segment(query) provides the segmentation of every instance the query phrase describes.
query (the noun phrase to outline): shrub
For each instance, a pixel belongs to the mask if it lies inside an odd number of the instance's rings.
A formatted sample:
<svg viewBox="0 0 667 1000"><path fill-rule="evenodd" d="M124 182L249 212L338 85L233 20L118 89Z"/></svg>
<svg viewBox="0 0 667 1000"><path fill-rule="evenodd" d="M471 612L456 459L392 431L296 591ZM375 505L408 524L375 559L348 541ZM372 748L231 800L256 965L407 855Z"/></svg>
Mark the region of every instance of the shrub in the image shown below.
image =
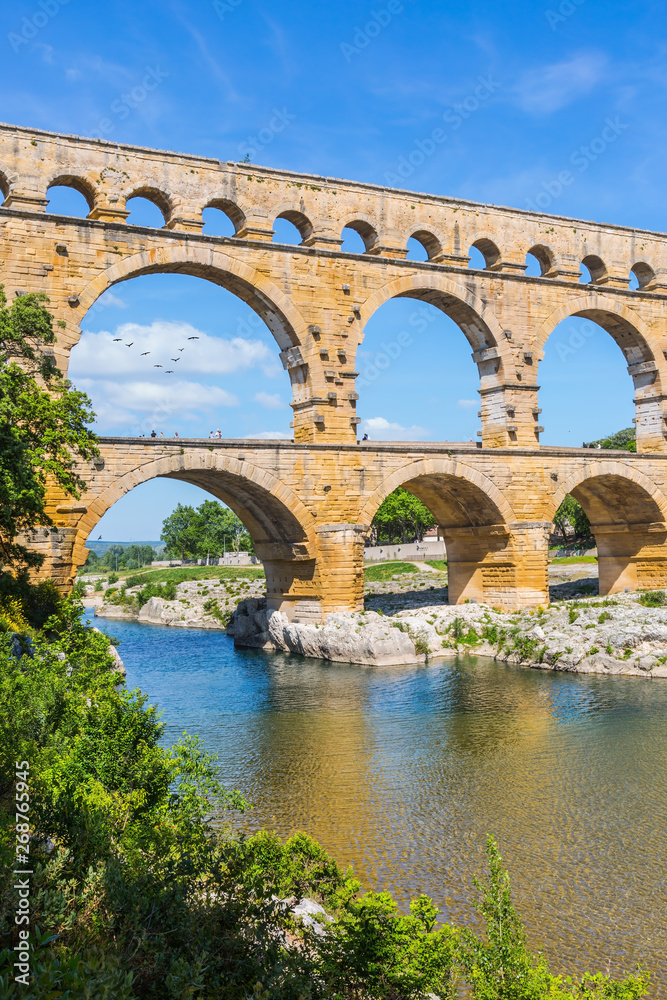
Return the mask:
<svg viewBox="0 0 667 1000"><path fill-rule="evenodd" d="M657 591L646 591L640 594L639 599L639 603L646 607L664 607L667 603L667 594L662 589Z"/></svg>
<svg viewBox="0 0 667 1000"><path fill-rule="evenodd" d="M108 578L108 585L112 585L118 582L118 575L115 573L111 573Z"/></svg>

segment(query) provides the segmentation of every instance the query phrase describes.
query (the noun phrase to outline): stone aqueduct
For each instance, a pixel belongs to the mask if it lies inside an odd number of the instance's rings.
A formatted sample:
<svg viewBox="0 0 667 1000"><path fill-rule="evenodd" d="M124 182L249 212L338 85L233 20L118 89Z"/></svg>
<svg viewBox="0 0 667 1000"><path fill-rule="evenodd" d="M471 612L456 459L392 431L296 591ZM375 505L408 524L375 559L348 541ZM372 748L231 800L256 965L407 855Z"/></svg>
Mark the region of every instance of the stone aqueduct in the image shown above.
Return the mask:
<svg viewBox="0 0 667 1000"><path fill-rule="evenodd" d="M101 459L85 471L89 489L79 502L52 492L49 505L56 527L34 539L46 556L43 572L67 587L85 558L85 539L106 510L133 486L159 475L198 484L228 504L244 521L266 566L269 604L297 620L316 620L324 612L363 606L363 541L376 508L393 489L404 484L430 507L446 538L452 603L472 598L509 608L547 604L547 531L554 513L567 492L580 500L593 524L599 551L601 592L667 585L667 237L661 234L254 166L128 146L0 124L0 280L8 295L45 291L60 327L55 357L65 370L85 313L108 287L139 275L168 271L200 276L235 293L265 321L276 340L293 388L293 442L102 439ZM397 296L433 303L455 321L469 341L479 372L481 445L356 443L355 355L367 320L381 304ZM538 370L545 342L556 325L569 315L589 318L604 328L623 350L635 387L637 454L540 447ZM91 209L85 220L47 214L48 188L69 185L82 193ZM135 195L150 199L164 213L163 229L128 226L126 202ZM234 223L235 237L203 236L202 211L210 206L222 209ZM299 246L272 243L274 219L291 220L303 238ZM364 240L365 254L341 252L341 229L353 227ZM409 237L420 241L429 257L423 262L405 260ZM540 261L541 277L524 274L527 251ZM485 269L468 268L471 244L484 254ZM590 284L579 284L581 261L590 269ZM627 287L631 269L640 287Z"/></svg>

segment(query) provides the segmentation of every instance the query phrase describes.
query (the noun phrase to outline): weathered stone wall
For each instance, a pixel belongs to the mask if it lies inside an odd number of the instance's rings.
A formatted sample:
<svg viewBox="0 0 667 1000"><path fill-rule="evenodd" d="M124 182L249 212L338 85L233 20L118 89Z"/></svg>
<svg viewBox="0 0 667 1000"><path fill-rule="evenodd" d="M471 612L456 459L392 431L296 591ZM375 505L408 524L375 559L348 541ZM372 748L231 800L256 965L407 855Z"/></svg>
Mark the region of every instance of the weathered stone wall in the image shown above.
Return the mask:
<svg viewBox="0 0 667 1000"><path fill-rule="evenodd" d="M363 599L363 541L377 507L398 485L406 486L431 507L444 536L448 555L451 601L482 600L499 607L529 607L548 603L547 570L548 527L565 494L572 493L585 505L598 541L602 592L667 585L667 455L600 452L580 449L483 449L465 445L309 445L256 441L179 441L103 438L98 467L84 470L90 487L79 502L52 494L51 504L57 532L43 531L36 541L48 556L44 571L66 587L86 557L85 542L104 512L133 487L158 475L196 483L228 504L248 526L267 571L269 605L301 620L318 619L323 611L361 608Z"/></svg>
<svg viewBox="0 0 667 1000"><path fill-rule="evenodd" d="M177 477L204 487L235 510L250 530L267 571L268 603L303 621L317 619L324 611L360 607L363 597L362 545L375 509L400 484L421 497L435 515L448 547L450 600L483 599L504 608L530 606L547 602L547 529L560 500L570 492L583 504L597 533L602 591L667 584L666 518L667 237L661 234L344 181L0 125L0 279L10 297L25 292L46 291L59 325L56 359L65 369L86 312L107 288L138 275L159 272L188 273L224 286L249 304L272 330L293 386L294 443L104 440L99 466L85 471L90 487L80 502L51 493L55 529L38 532L33 543L45 552L44 571L66 587L85 558L85 540L103 513L131 487L156 476ZM355 357L367 321L387 300L404 296L435 305L457 322L470 344L479 379L482 448L454 445L356 445ZM635 388L638 455L541 448L538 370L546 341L556 324L571 315L599 322L623 350ZM86 197L90 211L84 220L46 214L47 192L54 183L75 187ZM137 194L151 199L165 215L163 229L127 226L127 200ZM202 211L208 206L221 208L234 223L234 238L202 236ZM302 242L297 247L272 243L274 219L287 217L300 231ZM357 229L367 249L361 255L340 252L342 227ZM425 263L405 260L408 238L418 238L429 256ZM527 251L540 260L541 277L524 275ZM471 245L483 252L485 269L467 269ZM580 262L590 267L591 284L579 284ZM641 287L627 288L631 268Z"/></svg>
<svg viewBox="0 0 667 1000"><path fill-rule="evenodd" d="M80 335L79 324L99 295L112 284L149 272L178 272L198 275L226 287L251 305L272 330L293 383L294 439L305 442L354 442L356 434L355 356L367 320L385 302L397 295L431 303L455 319L468 339L479 371L481 435L484 446L537 447L541 431L537 373L548 335L565 316L584 316L601 324L623 349L635 387L637 439L640 450L663 451L667 448L664 380L666 376L667 240L659 234L351 182L84 139L11 126L0 126L0 188L6 196L0 212L0 278L11 296L19 291L47 291L58 319L65 324L56 353L63 367ZM80 189L90 204L89 218L78 220L45 214L48 187L58 182ZM135 194L150 198L164 212L164 230L126 226L126 200ZM202 212L207 205L223 208L237 227L234 238L201 236ZM299 247L271 243L274 222L280 216L294 222L303 237ZM339 252L342 227L356 228L368 247L362 255ZM407 239L419 238L429 255L427 262L405 261ZM485 254L486 270L467 270L468 248L474 244ZM540 259L542 277L524 275L526 251ZM578 284L580 261L591 269L591 285ZM628 274L633 267L642 288L628 290Z"/></svg>

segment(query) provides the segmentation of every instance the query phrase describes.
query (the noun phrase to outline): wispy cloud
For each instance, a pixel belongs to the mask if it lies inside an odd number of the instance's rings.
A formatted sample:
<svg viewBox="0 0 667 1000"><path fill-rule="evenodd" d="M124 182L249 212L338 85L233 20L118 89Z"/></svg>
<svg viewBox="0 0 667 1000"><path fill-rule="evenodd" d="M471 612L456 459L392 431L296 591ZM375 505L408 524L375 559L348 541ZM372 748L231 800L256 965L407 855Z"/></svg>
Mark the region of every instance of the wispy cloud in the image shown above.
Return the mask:
<svg viewBox="0 0 667 1000"><path fill-rule="evenodd" d="M399 440L406 441L422 439L430 433L427 429L414 425L410 427L404 427L398 423L389 421L383 417L374 417L362 421L361 426L362 433L366 433L375 440Z"/></svg>
<svg viewBox="0 0 667 1000"><path fill-rule="evenodd" d="M265 408L274 409L284 408L286 404L279 394L270 394L262 391L255 394L253 399Z"/></svg>
<svg viewBox="0 0 667 1000"><path fill-rule="evenodd" d="M529 113L537 116L548 115L570 104L578 98L587 94L600 82L606 69L607 59L601 52L586 52L577 54L564 61L527 70L520 78L514 89L515 98L520 107Z"/></svg>
<svg viewBox="0 0 667 1000"><path fill-rule="evenodd" d="M478 404L479 401L475 400L465 399L460 399L456 402L458 406L464 408L469 408L473 407Z"/></svg>
<svg viewBox="0 0 667 1000"><path fill-rule="evenodd" d="M291 440L291 433L278 431L264 431L260 432L245 435L245 439L270 440L274 439L279 440Z"/></svg>

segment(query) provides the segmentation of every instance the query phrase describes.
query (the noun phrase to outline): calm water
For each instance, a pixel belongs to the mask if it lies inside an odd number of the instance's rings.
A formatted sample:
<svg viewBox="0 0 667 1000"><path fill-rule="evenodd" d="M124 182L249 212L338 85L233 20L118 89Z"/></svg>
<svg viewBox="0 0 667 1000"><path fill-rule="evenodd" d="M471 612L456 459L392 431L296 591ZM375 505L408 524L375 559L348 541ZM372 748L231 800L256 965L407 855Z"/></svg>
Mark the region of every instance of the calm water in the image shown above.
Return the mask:
<svg viewBox="0 0 667 1000"><path fill-rule="evenodd" d="M299 828L310 832L343 864L351 863L366 886L391 891L403 905L421 891L433 897L448 920L472 922L470 877L483 871L483 849L487 833L494 832L512 877L516 901L526 923L532 947L545 951L555 971L624 970L641 961L654 971L653 997L667 998L667 681L577 676L514 669L479 658L437 662L426 667L378 668L340 665L234 648L231 640L219 632L172 629L97 619L96 624L120 639L129 687L140 687L163 709L170 743L186 729L202 736L208 748L218 753L222 778L228 786L241 789L256 807L244 820L247 829L271 826L284 836Z"/></svg>

